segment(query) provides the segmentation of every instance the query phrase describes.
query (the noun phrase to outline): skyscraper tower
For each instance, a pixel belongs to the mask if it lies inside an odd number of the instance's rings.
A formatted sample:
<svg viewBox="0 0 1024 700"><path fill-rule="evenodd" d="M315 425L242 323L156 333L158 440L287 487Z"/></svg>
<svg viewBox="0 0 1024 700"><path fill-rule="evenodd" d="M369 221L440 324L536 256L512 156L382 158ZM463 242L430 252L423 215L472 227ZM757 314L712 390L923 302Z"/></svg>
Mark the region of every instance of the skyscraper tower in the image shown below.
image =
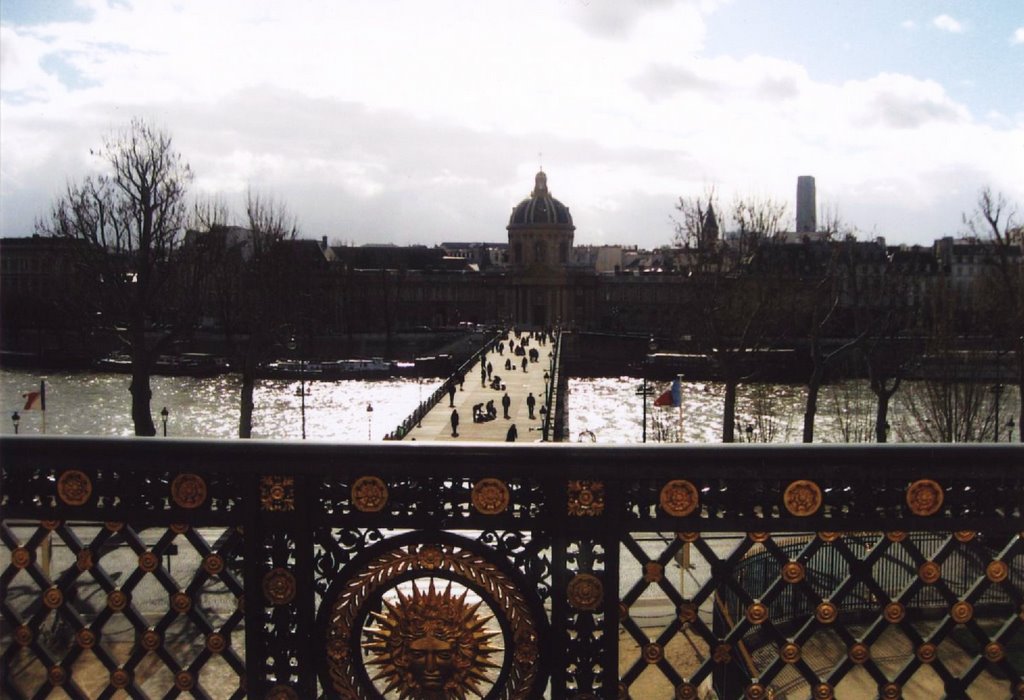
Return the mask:
<svg viewBox="0 0 1024 700"><path fill-rule="evenodd" d="M814 233L816 229L816 192L814 176L798 176L796 207L796 233Z"/></svg>

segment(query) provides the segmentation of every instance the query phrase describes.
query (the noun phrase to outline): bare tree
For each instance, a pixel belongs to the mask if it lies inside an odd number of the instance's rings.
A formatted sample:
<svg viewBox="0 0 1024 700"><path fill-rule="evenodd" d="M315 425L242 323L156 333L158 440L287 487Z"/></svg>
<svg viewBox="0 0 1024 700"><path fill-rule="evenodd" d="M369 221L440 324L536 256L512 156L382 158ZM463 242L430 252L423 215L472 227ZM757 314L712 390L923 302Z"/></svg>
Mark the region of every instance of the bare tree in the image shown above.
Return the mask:
<svg viewBox="0 0 1024 700"><path fill-rule="evenodd" d="M183 296L191 292L196 270L184 275L177 255L186 215L185 194L193 172L173 148L171 136L140 119L133 119L127 127L110 135L96 153L106 164L105 172L68 185L64 194L56 201L47 217L36 223L38 233L82 242L77 262L91 289L83 290L92 304L94 311L113 324L132 361L131 413L136 435L151 436L157 434L151 412L151 371L156 358L181 332L190 329L188 317L194 306Z"/></svg>
<svg viewBox="0 0 1024 700"><path fill-rule="evenodd" d="M688 325L701 352L714 361L725 388L722 441L735 442L737 387L756 373L757 353L768 348L770 334L777 329L782 290L775 275L761 275L757 268L748 264L750 255L756 245L776 239L785 209L783 204L740 199L733 207L741 237L736 245L730 245L719 238L722 223L715 211L714 192L710 191L704 197L680 198L676 206L681 218L675 220L675 240L684 244L680 267L688 274L693 304Z"/></svg>
<svg viewBox="0 0 1024 700"><path fill-rule="evenodd" d="M964 216L965 224L973 235L987 242L992 249L987 261L991 272L981 277L978 297L983 309L983 315L996 339L999 349L1014 354L1016 361L1016 381L1019 401L1017 408L1018 419L1024 421L1024 226L1017 218L1017 207L1006 200L1004 196L986 187L979 193L975 212L970 216ZM1020 441L1024 441L1023 431Z"/></svg>

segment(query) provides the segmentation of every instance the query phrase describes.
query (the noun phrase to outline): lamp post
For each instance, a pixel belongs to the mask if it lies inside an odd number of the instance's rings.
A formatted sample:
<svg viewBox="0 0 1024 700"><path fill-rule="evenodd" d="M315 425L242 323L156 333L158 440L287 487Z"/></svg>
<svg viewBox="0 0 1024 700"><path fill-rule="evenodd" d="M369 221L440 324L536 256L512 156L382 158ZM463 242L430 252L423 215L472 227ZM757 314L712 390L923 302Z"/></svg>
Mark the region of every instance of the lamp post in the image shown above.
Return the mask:
<svg viewBox="0 0 1024 700"><path fill-rule="evenodd" d="M160 412L161 419L162 425L162 431L163 437L167 437L167 426L168 422L169 412L165 405Z"/></svg>
<svg viewBox="0 0 1024 700"><path fill-rule="evenodd" d="M13 412L11 418L14 429L14 433L17 435L19 431L20 415L17 410Z"/></svg>
<svg viewBox="0 0 1024 700"><path fill-rule="evenodd" d="M650 358L646 356L642 369L642 386L637 390L637 394L642 396L642 442L646 444L647 432L647 398L650 392L648 385L648 379ZM649 354L654 352L658 348L653 336L649 339L648 346Z"/></svg>
<svg viewBox="0 0 1024 700"><path fill-rule="evenodd" d="M368 422L368 441L372 441L372 416L373 410L372 403L368 402L366 410Z"/></svg>
<svg viewBox="0 0 1024 700"><path fill-rule="evenodd" d="M300 357L300 387L299 391L300 399L301 429L301 436L304 441L306 438L305 398L305 389L304 378L305 362L303 357ZM294 336L291 336L287 343L288 349L293 352L297 349L298 344Z"/></svg>

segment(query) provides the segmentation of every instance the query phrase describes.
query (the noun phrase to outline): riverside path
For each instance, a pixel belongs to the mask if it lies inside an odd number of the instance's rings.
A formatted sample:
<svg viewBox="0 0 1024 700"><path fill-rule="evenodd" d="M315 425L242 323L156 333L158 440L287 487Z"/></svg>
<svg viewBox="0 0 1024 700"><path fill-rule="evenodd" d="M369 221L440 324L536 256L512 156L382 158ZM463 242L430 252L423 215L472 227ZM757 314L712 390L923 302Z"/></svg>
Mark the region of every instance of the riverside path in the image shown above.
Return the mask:
<svg viewBox="0 0 1024 700"><path fill-rule="evenodd" d="M510 427L515 426L518 442L539 442L542 438L543 405L546 394L546 375L550 371L554 343L541 332L512 331L499 338L493 349L467 371L461 390L457 385L452 402L447 394L402 438L407 441L506 442ZM493 402L495 418L474 421L474 406L486 413L487 402ZM457 433L453 435L451 416L454 409L459 417ZM529 394L534 396L535 406L531 419L528 403ZM507 419L503 407L503 399L507 394L509 404ZM492 366L489 380L486 369L488 363ZM530 361L532 350L537 361ZM481 363L485 369L481 375Z"/></svg>

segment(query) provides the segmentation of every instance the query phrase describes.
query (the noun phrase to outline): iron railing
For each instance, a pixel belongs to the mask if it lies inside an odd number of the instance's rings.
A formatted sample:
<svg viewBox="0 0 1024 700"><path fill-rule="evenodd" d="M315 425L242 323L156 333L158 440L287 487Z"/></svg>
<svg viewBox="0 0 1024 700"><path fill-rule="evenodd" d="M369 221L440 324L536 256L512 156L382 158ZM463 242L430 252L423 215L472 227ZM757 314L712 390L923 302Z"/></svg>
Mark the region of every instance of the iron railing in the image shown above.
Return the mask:
<svg viewBox="0 0 1024 700"><path fill-rule="evenodd" d="M700 698L713 688L720 698L1024 697L1024 451L1018 446L675 446L623 447L535 444L333 444L288 442L10 437L0 439L0 682L7 697L128 697L267 698L483 697L488 698Z"/></svg>

